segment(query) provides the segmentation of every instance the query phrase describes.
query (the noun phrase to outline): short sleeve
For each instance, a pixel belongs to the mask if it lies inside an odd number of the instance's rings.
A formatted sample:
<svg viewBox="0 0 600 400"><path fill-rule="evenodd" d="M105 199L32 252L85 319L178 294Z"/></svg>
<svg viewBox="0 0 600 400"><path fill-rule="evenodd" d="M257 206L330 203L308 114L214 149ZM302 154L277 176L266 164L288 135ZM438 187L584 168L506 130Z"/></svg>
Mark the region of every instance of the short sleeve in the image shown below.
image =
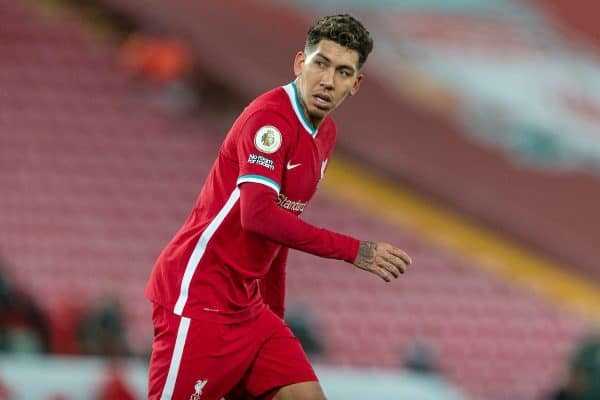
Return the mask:
<svg viewBox="0 0 600 400"><path fill-rule="evenodd" d="M272 111L259 111L250 116L244 125L238 137L237 148L237 154L239 162L239 176L237 180L237 185L247 182L253 182L265 185L279 193L288 150L293 138L289 122L281 115Z"/></svg>

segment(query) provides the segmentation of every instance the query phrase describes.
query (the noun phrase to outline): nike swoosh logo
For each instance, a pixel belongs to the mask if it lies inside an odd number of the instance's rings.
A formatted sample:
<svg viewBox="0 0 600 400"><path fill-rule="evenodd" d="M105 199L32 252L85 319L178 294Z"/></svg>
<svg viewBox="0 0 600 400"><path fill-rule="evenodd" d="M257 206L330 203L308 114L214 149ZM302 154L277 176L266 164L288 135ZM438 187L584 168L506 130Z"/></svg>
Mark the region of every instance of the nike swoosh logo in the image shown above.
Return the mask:
<svg viewBox="0 0 600 400"><path fill-rule="evenodd" d="M301 165L301 164L302 163L292 164L288 161L287 165L287 169L290 170L295 168Z"/></svg>

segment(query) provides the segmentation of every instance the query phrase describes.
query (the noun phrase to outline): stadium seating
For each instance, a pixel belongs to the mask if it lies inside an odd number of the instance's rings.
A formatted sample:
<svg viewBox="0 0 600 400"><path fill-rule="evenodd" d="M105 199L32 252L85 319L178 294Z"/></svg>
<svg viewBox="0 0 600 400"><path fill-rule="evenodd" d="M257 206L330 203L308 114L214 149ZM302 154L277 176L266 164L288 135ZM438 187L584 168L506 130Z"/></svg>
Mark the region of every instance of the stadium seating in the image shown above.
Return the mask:
<svg viewBox="0 0 600 400"><path fill-rule="evenodd" d="M133 343L138 351L147 346L151 332L148 328L149 307L141 294L154 258L186 215L216 151L216 138L205 133L201 123L176 124L149 108L143 97L136 95L126 76L116 68L114 48L109 50L85 33L77 20L65 15L60 24L56 20L35 16L23 5L2 1L0 7L2 36L11 40L0 43L0 84L2 88L0 102L2 182L1 252L11 267L14 278L52 310L66 303L83 304L94 300L104 293L121 296L132 319Z"/></svg>
<svg viewBox="0 0 600 400"><path fill-rule="evenodd" d="M142 293L155 257L185 218L215 156L221 133L215 134L199 119L180 121L156 111L115 64L115 49L93 35L74 15L49 16L24 2L0 0L0 225L0 254L7 262L10 276L38 300L45 310L59 319L71 308L95 303L107 295L118 297L126 312L130 342L137 353L147 352L151 341L150 308ZM415 341L429 341L438 350L443 370L477 399L532 399L555 385L565 359L577 338L589 327L589 322L508 283L489 276L456 254L450 254L419 237L336 201L333 196L320 194L305 212L308 220L364 238L380 238L402 244L415 260L414 268L399 281L389 285L344 263L293 252L288 269L288 308L307 306L315 316L327 351L321 362L343 366L400 367L403 353Z"/></svg>
<svg viewBox="0 0 600 400"><path fill-rule="evenodd" d="M340 212L340 207L330 199L322 199L308 211L314 219L333 227L356 233L364 237L383 237L403 243L415 261L414 268L399 282L387 284L336 262L318 260L309 255L294 253L288 269L288 302L297 302L317 312L318 325L324 334L329 362L343 365L385 366L392 367L400 365L404 351L415 341L431 341L439 354L443 370L473 393L487 399L519 398L524 399L536 398L542 389L552 387L560 376L561 366L570 351L574 339L580 336L587 326L581 319L505 282L493 278L477 269L467 261L425 242L405 231L385 227L366 218Z"/></svg>

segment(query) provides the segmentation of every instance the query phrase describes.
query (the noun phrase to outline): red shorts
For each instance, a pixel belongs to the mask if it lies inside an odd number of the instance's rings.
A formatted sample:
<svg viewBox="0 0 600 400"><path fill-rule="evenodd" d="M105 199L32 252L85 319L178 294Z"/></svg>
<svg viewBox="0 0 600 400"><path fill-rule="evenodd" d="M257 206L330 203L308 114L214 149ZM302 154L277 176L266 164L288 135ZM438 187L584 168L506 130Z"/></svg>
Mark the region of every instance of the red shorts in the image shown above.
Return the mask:
<svg viewBox="0 0 600 400"><path fill-rule="evenodd" d="M178 316L156 303L153 307L153 321L155 332L149 375L149 400L206 400L271 399L280 387L300 382L317 381L316 376L298 340L287 325L269 309L265 309L257 318L240 323L225 324L196 320Z"/></svg>

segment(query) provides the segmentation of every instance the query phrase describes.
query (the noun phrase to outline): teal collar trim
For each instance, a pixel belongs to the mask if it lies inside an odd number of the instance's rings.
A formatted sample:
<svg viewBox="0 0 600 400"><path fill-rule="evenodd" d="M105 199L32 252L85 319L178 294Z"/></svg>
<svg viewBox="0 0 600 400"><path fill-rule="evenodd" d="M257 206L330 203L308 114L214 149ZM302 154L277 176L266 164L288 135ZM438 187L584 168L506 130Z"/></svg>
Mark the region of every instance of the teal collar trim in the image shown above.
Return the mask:
<svg viewBox="0 0 600 400"><path fill-rule="evenodd" d="M299 93L295 82L291 82L290 84L283 86L283 88L286 92L290 100L292 106L299 120L305 129L311 136L315 137L318 132L318 127L316 128L312 125L310 121L306 118L300 99Z"/></svg>

